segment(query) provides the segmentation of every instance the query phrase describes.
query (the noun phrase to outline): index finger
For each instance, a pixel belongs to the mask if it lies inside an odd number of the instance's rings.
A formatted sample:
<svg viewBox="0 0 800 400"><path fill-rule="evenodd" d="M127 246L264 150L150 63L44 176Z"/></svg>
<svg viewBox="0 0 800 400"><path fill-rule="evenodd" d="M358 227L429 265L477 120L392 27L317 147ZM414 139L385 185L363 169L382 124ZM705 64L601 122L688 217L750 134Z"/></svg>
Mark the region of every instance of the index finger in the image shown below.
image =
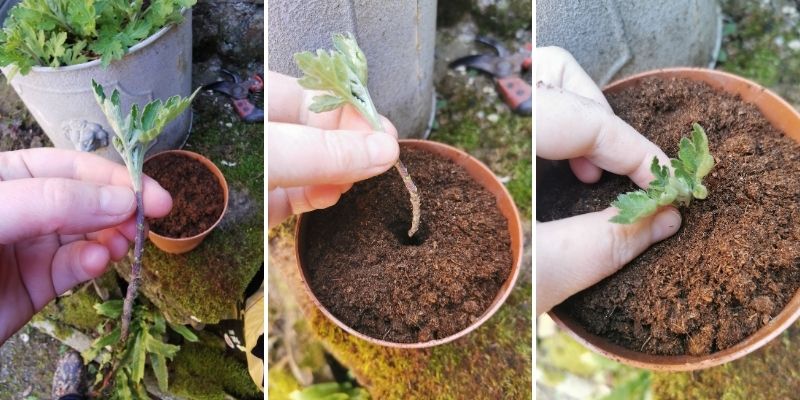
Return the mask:
<svg viewBox="0 0 800 400"><path fill-rule="evenodd" d="M597 102L561 89L537 87L536 146L537 155L545 159L558 160L585 157L595 165L613 173L630 177L640 187L647 187L654 178L650 170L653 157L657 157L662 165L670 165L669 159L661 149L638 132L624 121Z"/></svg>
<svg viewBox="0 0 800 400"><path fill-rule="evenodd" d="M123 186L132 188L131 176L125 166L113 162L94 154L62 149L48 148L38 148L5 152L0 152L0 180L10 180L34 178L62 178L78 180L103 185ZM148 215L161 216L166 215L172 207L171 195L165 190L153 179L142 174L143 200L147 209Z"/></svg>

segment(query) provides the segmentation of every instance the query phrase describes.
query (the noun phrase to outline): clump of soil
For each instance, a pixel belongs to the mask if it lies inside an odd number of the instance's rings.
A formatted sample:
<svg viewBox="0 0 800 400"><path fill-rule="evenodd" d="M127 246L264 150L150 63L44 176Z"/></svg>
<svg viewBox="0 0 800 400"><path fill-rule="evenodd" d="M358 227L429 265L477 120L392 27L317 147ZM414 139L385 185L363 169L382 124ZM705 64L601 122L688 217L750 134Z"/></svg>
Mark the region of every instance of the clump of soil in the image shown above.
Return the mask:
<svg viewBox="0 0 800 400"><path fill-rule="evenodd" d="M374 178L355 184L334 207L308 214L302 259L308 269L309 285L320 301L333 315L352 328L374 338L403 343L422 342L446 337L467 327L487 310L511 271L512 257L507 222L498 209L495 197L473 180L463 168L444 158L424 151L402 147L401 156L421 194L421 229L413 238L407 236L411 216L408 194L394 168Z"/></svg>
<svg viewBox="0 0 800 400"><path fill-rule="evenodd" d="M717 164L705 181L710 193L706 200L696 200L687 208L682 208L683 224L677 235L655 245L610 277L569 299L559 307L572 315L590 331L632 350L661 355L708 354L733 346L766 324L780 312L800 286L800 146L773 127L754 106L702 83L679 79L648 79L639 85L609 96L608 100L618 115L659 146L671 157L677 157L679 138L690 135L692 122L700 123L708 134L711 152ZM540 180L537 203L537 220L547 221L604 209L620 194L635 189L628 178L607 174L597 185L584 185L562 168Z"/></svg>
<svg viewBox="0 0 800 400"><path fill-rule="evenodd" d="M166 237L177 238L191 237L199 234L211 227L219 218L224 208L224 196L222 187L214 174L210 171L199 161L181 154L165 154L154 158L145 163L143 169L144 173L154 179L166 190L172 195L173 205L171 212L164 218L147 220L152 231Z"/></svg>

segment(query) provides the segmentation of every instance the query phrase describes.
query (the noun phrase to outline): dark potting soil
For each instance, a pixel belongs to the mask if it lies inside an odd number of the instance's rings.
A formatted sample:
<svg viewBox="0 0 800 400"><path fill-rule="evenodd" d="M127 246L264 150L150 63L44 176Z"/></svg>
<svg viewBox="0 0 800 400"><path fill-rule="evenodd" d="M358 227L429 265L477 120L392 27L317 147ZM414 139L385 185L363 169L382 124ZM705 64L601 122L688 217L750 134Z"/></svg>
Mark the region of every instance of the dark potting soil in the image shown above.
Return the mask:
<svg viewBox="0 0 800 400"><path fill-rule="evenodd" d="M800 287L800 146L771 126L756 107L704 84L678 79L650 79L637 86L609 96L608 100L618 115L659 146L671 157L677 157L679 138L690 135L692 122L699 122L706 130L716 165L705 181L710 193L706 200L696 200L687 208L682 208L683 225L676 235L655 245L610 277L569 299L559 307L567 311L590 331L632 350L661 355L709 354L735 345L767 323L778 314ZM604 209L621 193L636 189L628 178L606 174L599 184L583 185L565 168L540 180L537 203L537 220L547 221Z"/></svg>
<svg viewBox="0 0 800 400"><path fill-rule="evenodd" d="M157 181L166 190L172 195L173 205L171 212L164 218L148 220L149 228L154 232L167 237L176 238L191 237L201 233L213 225L219 218L224 208L224 197L221 186L215 175L204 166L201 162L189 157L178 154L166 154L147 161L143 168L144 173Z"/></svg>
<svg viewBox="0 0 800 400"><path fill-rule="evenodd" d="M308 214L307 237L304 261L308 267L309 285L322 304L343 323L368 336L394 342L411 343L443 338L466 328L487 310L511 271L512 257L507 222L498 209L495 197L479 185L457 164L432 153L403 147L401 157L421 194L421 229L412 239L407 236L411 215L408 194L396 170L392 169L379 176L356 184L333 207Z"/></svg>

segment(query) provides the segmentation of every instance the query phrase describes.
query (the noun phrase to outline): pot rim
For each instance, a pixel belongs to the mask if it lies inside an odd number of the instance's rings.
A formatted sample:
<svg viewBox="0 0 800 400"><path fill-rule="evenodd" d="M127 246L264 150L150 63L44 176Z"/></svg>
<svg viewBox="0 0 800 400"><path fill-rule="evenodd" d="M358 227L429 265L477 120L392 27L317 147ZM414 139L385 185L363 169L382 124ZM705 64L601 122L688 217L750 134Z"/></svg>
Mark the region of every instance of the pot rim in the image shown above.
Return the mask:
<svg viewBox="0 0 800 400"><path fill-rule="evenodd" d="M300 278L311 300L322 313L336 325L350 334L370 343L386 347L409 349L427 348L451 342L462 337L475 330L495 314L504 303L515 287L520 272L523 253L522 249L524 240L520 215L515 203L507 189L490 169L478 159L461 150L449 145L433 141L416 139L398 139L399 144L409 144L423 148L427 146L444 149L468 160L477 166L479 170L489 173L494 179L502 190L503 196L509 199L511 206L511 218L517 221L517 230L516 234L520 239L518 252L512 261L510 275L504 284L505 288L498 292L490 307L479 318L463 329L449 336L424 342L401 343L388 341L371 337L355 330L338 319L319 301L307 281L301 264L299 240L301 226L304 215L299 215L295 226L295 254L300 272ZM514 233L510 223L507 230L513 239ZM514 250L512 242L512 255Z"/></svg>
<svg viewBox="0 0 800 400"><path fill-rule="evenodd" d="M163 36L171 29L175 28L179 25L184 23L191 8L186 8L181 12L184 19L181 23L172 23L163 27L153 34L134 45L130 47L120 60L111 61L113 62L111 63L123 60L130 55L146 47ZM42 66L35 66L31 67L31 72L44 73L70 72L95 67L101 64L101 59L97 58L83 63L65 66L56 67ZM2 68L4 70L10 67L10 65Z"/></svg>
<svg viewBox="0 0 800 400"><path fill-rule="evenodd" d="M152 230L148 229L148 234L153 235L161 239L176 242L186 242L193 241L206 236L214 229L218 226L223 219L227 211L228 205L229 190L226 179L219 168L208 158L198 153L186 150L178 149L160 151L146 158L143 165L154 158L164 155L171 154L179 154L199 161L216 176L222 177L218 182L223 193L223 199L224 203L222 212L216 221L208 228L202 232L193 236L189 237L178 238L162 235Z"/></svg>
<svg viewBox="0 0 800 400"><path fill-rule="evenodd" d="M800 316L800 291L799 289L781 311L766 324L737 344L726 349L702 356L684 355L673 356L663 355L655 355L631 350L616 344L603 337L590 333L572 317L557 306L547 312L557 325L582 345L610 359L639 368L660 371L688 371L708 368L732 361L751 353L765 345L794 323ZM705 68L678 67L652 70L643 72L613 82L602 89L604 93L610 90L616 90L635 85L642 79L652 77L678 77L707 83L718 90L738 95L746 102L756 106L769 123L786 136L800 143L800 136L794 137L787 130L785 126L779 126L775 120L794 120L800 124L800 113L780 96L756 83L734 74ZM762 108L765 102L770 102L769 107L777 106L768 116ZM752 98L745 100L743 95L748 91L753 93ZM698 74L707 78L706 80L696 78Z"/></svg>

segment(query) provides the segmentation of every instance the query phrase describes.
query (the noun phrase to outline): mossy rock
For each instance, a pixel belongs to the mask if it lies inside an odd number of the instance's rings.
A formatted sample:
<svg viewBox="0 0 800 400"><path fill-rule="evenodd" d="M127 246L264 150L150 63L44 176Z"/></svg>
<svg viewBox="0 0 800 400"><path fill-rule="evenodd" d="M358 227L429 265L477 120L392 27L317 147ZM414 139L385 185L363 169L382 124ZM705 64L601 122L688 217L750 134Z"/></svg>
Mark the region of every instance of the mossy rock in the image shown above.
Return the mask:
<svg viewBox="0 0 800 400"><path fill-rule="evenodd" d="M277 237L270 242L270 267L278 270L273 276L283 277L300 306L314 334L326 349L354 375L358 382L368 390L373 398L432 399L531 399L531 357L532 293L530 268L524 268L517 285L503 307L479 329L454 342L428 349L410 350L393 349L374 345L350 335L332 323L314 306L302 287L294 256L292 239Z"/></svg>
<svg viewBox="0 0 800 400"><path fill-rule="evenodd" d="M226 400L232 397L240 400L263 399L263 394L254 384L244 363L226 353L224 348L209 345L202 343L184 343L179 351L169 366L169 391L179 396L196 400Z"/></svg>
<svg viewBox="0 0 800 400"><path fill-rule="evenodd" d="M800 327L800 323L795 323L786 331L759 350L738 360L720 366L698 371L679 373L657 373L653 375L652 385L654 398L666 400L710 399L743 400L796 399L800 390Z"/></svg>
<svg viewBox="0 0 800 400"><path fill-rule="evenodd" d="M206 156L218 166L226 178L230 189L229 209L222 222L196 249L181 255L166 254L148 242L143 257L141 292L162 311L171 322L184 324L193 323L216 323L223 319L237 318L245 289L263 264L263 205L264 143L263 124L247 124L240 122L224 99L204 93L196 99L194 127L185 148ZM117 271L127 280L130 272L130 258L115 265Z"/></svg>

